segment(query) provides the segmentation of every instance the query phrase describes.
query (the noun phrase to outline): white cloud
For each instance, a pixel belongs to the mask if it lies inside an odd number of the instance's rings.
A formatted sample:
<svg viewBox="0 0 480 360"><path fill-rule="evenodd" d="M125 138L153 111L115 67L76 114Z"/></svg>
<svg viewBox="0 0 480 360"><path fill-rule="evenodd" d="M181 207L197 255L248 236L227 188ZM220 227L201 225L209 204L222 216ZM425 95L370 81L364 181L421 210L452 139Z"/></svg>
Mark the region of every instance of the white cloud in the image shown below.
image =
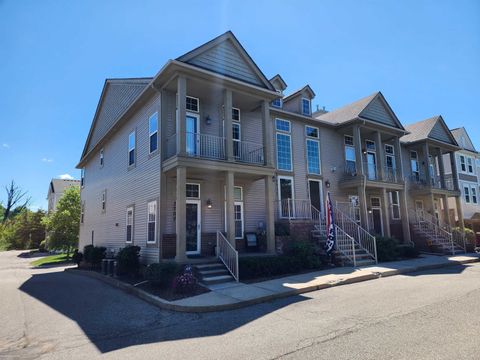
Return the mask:
<svg viewBox="0 0 480 360"><path fill-rule="evenodd" d="M61 179L72 180L74 179L70 174L66 173L67 174L63 174L59 175L60 180Z"/></svg>
<svg viewBox="0 0 480 360"><path fill-rule="evenodd" d="M10 148L10 145L7 143L3 143L2 146L4 148L8 148L6 149Z"/></svg>
<svg viewBox="0 0 480 360"><path fill-rule="evenodd" d="M40 160L43 162L49 163L53 162L53 159L51 158L45 158L45 157Z"/></svg>

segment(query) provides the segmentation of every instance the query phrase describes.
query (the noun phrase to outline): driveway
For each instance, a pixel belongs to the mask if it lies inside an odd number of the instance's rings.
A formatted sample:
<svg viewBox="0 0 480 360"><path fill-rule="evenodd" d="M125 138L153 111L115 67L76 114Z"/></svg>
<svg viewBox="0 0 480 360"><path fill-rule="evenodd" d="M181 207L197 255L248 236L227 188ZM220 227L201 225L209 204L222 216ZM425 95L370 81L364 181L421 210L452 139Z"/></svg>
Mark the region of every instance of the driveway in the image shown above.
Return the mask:
<svg viewBox="0 0 480 360"><path fill-rule="evenodd" d="M465 359L479 358L480 349L480 264L463 265L332 288L233 311L202 314L175 313L158 309L134 297L93 279L63 272L63 267L44 269L30 269L30 259L18 258L19 252L0 252L0 319L0 358L13 359L87 359L103 358L148 359L270 359L274 358L323 359Z"/></svg>

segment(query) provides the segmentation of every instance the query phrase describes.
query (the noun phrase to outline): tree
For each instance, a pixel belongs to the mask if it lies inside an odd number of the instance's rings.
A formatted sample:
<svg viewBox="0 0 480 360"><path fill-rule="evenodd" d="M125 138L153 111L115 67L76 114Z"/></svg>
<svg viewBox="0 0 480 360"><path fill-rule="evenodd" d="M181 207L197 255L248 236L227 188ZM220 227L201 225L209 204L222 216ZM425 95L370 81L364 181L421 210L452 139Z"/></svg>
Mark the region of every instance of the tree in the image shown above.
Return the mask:
<svg viewBox="0 0 480 360"><path fill-rule="evenodd" d="M26 197L27 193L23 191L17 186L13 180L12 180L9 186L5 186L5 190L7 194L7 201L6 205L3 210L3 214L2 223L4 223L13 215L19 213L26 208L31 198Z"/></svg>
<svg viewBox="0 0 480 360"><path fill-rule="evenodd" d="M71 187L66 190L58 203L56 211L49 214L45 218L44 222L46 226L47 236L47 244L48 248L66 250L68 259L71 249L78 245L81 207L80 200L80 188Z"/></svg>

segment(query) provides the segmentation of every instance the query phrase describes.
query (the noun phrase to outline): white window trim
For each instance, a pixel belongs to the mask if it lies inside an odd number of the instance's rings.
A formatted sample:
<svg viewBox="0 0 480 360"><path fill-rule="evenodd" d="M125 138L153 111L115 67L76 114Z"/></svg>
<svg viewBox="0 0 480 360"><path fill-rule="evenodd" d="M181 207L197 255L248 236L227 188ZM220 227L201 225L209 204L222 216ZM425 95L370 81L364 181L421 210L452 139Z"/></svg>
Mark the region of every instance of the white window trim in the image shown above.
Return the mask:
<svg viewBox="0 0 480 360"><path fill-rule="evenodd" d="M125 232L126 230L125 237L125 243L131 244L132 242L133 244L134 236L134 208L133 206L129 206L126 210L126 225ZM128 215L131 210L132 215L131 234L131 239L130 241L126 240L128 239Z"/></svg>
<svg viewBox="0 0 480 360"><path fill-rule="evenodd" d="M104 148L101 148L99 153L100 167L103 168L104 164Z"/></svg>
<svg viewBox="0 0 480 360"><path fill-rule="evenodd" d="M318 138L307 137L305 141L305 155L307 164L307 173L309 174L316 175L320 175L322 174L321 163L321 157L320 146L320 142ZM309 141L314 142L316 142L318 145L318 157L319 173L314 173L310 172L309 165L308 149L308 145L307 145Z"/></svg>
<svg viewBox="0 0 480 360"><path fill-rule="evenodd" d="M281 98L276 98L278 99L274 99L271 103L272 106L276 108L282 108L283 106L283 99ZM272 103L276 100L279 100L280 104L278 105L274 105L274 103Z"/></svg>
<svg viewBox="0 0 480 360"><path fill-rule="evenodd" d="M295 194L294 177L292 176L281 175L277 177L278 181L277 186L277 193L279 205L279 210L280 218L289 218L287 217L283 217L282 214L282 207L281 200L282 202L281 195L281 189L280 182L281 184L281 179L284 179L291 180L292 196L291 200L294 202L295 198ZM293 210L293 216L295 216L295 212Z"/></svg>
<svg viewBox="0 0 480 360"><path fill-rule="evenodd" d="M157 242L157 229L158 209L158 205L157 200L147 202L147 244L153 244ZM154 230L154 239L153 241L149 241L148 239L149 229L149 225L150 223L149 218L150 212L149 214L150 208L150 204L154 204L155 208L155 218L154 225L155 223Z"/></svg>
<svg viewBox="0 0 480 360"><path fill-rule="evenodd" d="M157 151L158 151L159 144L158 133L159 125L158 116L158 112L154 112L149 118L148 123L148 129L149 135L148 140L149 154L151 154ZM150 140L153 135L156 135L157 139L157 147L156 149L152 151L151 147L151 143ZM152 118L155 116L156 120L156 130L153 132L151 132L150 127L150 122Z"/></svg>
<svg viewBox="0 0 480 360"><path fill-rule="evenodd" d="M459 172L463 173L467 173L467 169L466 156L461 154L459 156ZM464 161L463 160L463 165L465 165L465 170L462 169L462 157Z"/></svg>
<svg viewBox="0 0 480 360"><path fill-rule="evenodd" d="M101 205L101 209L102 213L106 213L106 189L102 191Z"/></svg>
<svg viewBox="0 0 480 360"><path fill-rule="evenodd" d="M81 170L81 188L84 188L85 184L85 170L84 166Z"/></svg>
<svg viewBox="0 0 480 360"><path fill-rule="evenodd" d="M470 157L466 157L467 161L466 159L466 170L468 174L474 174L474 162L472 158ZM472 171L470 171L470 167L471 167ZM470 160L470 164L469 166L469 162Z"/></svg>
<svg viewBox="0 0 480 360"><path fill-rule="evenodd" d="M128 145L127 162L129 167L132 166L134 166L136 163L136 130L134 130L130 132L128 136ZM130 162L130 152L133 151L134 151L133 163L131 165ZM131 149L130 142L130 138L133 133L134 142L133 140L133 146Z"/></svg>
<svg viewBox="0 0 480 360"><path fill-rule="evenodd" d="M400 195L398 191L391 191L393 192L389 192L389 195L391 207L391 219L394 220L401 220ZM398 204L394 204L393 201L393 195L391 195L395 192L397 194L397 198ZM398 217L395 217L394 212L393 210L394 206L398 207Z"/></svg>
<svg viewBox="0 0 480 360"><path fill-rule="evenodd" d="M282 171L286 171L293 172L293 160L291 135L288 133L280 131L277 131L276 138L276 151L277 165L277 169ZM290 137L289 138L290 148L290 169L280 169L279 166L278 140L277 135L279 134Z"/></svg>
<svg viewBox="0 0 480 360"><path fill-rule="evenodd" d="M395 147L393 145L389 144L384 144L384 150L386 155L389 156L394 156L395 154ZM392 153L388 153L386 149L388 148L391 148L392 149Z"/></svg>
<svg viewBox="0 0 480 360"><path fill-rule="evenodd" d="M276 132L287 133L285 134L290 134L292 129L291 125L291 121L289 120L284 119L280 118L275 118L275 128ZM277 127L277 120L283 121L288 123L289 125L289 130L279 130Z"/></svg>
<svg viewBox="0 0 480 360"><path fill-rule="evenodd" d="M376 142L372 140L366 139L365 142L365 151L367 152L371 152L376 153L377 148L376 143ZM368 148L367 143L370 143L368 142L373 143L374 147L374 150Z"/></svg>
<svg viewBox="0 0 480 360"><path fill-rule="evenodd" d="M186 100L187 98L194 99L197 101L197 108L196 112L195 110L188 109L186 108L187 111L191 111L195 113L200 113L200 102L199 98L191 96L186 95Z"/></svg>
<svg viewBox="0 0 480 360"><path fill-rule="evenodd" d="M301 113L304 115L311 115L312 113L311 104L311 100L307 98L302 97L301 105L302 109L301 107ZM309 105L309 112L307 113L304 112L304 101L307 101Z"/></svg>
<svg viewBox="0 0 480 360"><path fill-rule="evenodd" d="M236 122L240 122L241 120L241 110L239 108L233 107L232 108L232 121ZM238 120L233 119L233 110L237 110L238 112L238 118L239 116Z"/></svg>
<svg viewBox="0 0 480 360"><path fill-rule="evenodd" d="M241 200L234 200L234 205L239 205L241 206L242 226L242 236L240 237L235 237L235 239L243 239L245 235L245 225L244 208L243 187L244 186L234 186L234 188L239 188L241 191ZM224 204L224 231L227 232L227 210L226 203L227 205L226 198L226 186L224 186L225 199Z"/></svg>
<svg viewBox="0 0 480 360"><path fill-rule="evenodd" d="M410 163L411 173L413 176L416 172L420 177L420 171L418 157L418 152L413 150L411 150L410 153ZM412 165L412 160L414 160L416 162L417 166L417 171L414 171ZM412 153L415 153L416 155L415 159L412 158Z"/></svg>
<svg viewBox="0 0 480 360"><path fill-rule="evenodd" d="M470 193L471 203L477 205L478 203L478 193L477 189L478 189L476 185L471 185L470 188ZM473 192L475 192L475 203L473 200Z"/></svg>
<svg viewBox="0 0 480 360"><path fill-rule="evenodd" d="M305 136L308 138L313 139L317 139L317 141L320 137L320 132L318 127L311 126L309 125L305 125ZM317 131L317 135L316 137L308 135L307 130L308 128L315 129Z"/></svg>
<svg viewBox="0 0 480 360"><path fill-rule="evenodd" d="M241 127L241 123L237 121L232 121L232 132L233 130L233 126L238 126L239 132L239 139L234 139L233 137L233 133L232 135L232 139L233 141L237 141L240 142L242 137L241 138L242 131Z"/></svg>
<svg viewBox="0 0 480 360"><path fill-rule="evenodd" d="M187 185L194 185L198 186L198 197L188 197L186 193L186 188L185 186L185 193L186 199L191 199L193 200L198 199L196 200L201 199L201 184L199 183L190 182L186 182L186 187Z"/></svg>

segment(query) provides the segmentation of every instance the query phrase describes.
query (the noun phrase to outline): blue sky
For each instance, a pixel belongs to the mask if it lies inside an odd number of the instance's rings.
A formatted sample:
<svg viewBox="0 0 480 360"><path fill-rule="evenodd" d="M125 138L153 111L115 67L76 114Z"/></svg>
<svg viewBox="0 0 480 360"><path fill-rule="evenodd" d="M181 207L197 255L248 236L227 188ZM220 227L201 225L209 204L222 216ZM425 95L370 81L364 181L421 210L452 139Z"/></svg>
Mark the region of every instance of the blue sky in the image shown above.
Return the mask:
<svg viewBox="0 0 480 360"><path fill-rule="evenodd" d="M79 178L79 171L75 169L84 144L105 78L112 77L137 77L154 75L167 60L178 56L228 30L232 30L268 78L279 72L287 82L290 93L308 82L317 94L314 103L332 110L380 89L402 122L408 124L440 113L451 128L465 126L476 146L480 150L480 131L478 109L480 101L480 1L244 1L195 1L187 3L176 1L32 1L0 0L0 186L13 179L32 196L32 206L45 208L49 179L65 174ZM1 191L0 200L5 200Z"/></svg>

